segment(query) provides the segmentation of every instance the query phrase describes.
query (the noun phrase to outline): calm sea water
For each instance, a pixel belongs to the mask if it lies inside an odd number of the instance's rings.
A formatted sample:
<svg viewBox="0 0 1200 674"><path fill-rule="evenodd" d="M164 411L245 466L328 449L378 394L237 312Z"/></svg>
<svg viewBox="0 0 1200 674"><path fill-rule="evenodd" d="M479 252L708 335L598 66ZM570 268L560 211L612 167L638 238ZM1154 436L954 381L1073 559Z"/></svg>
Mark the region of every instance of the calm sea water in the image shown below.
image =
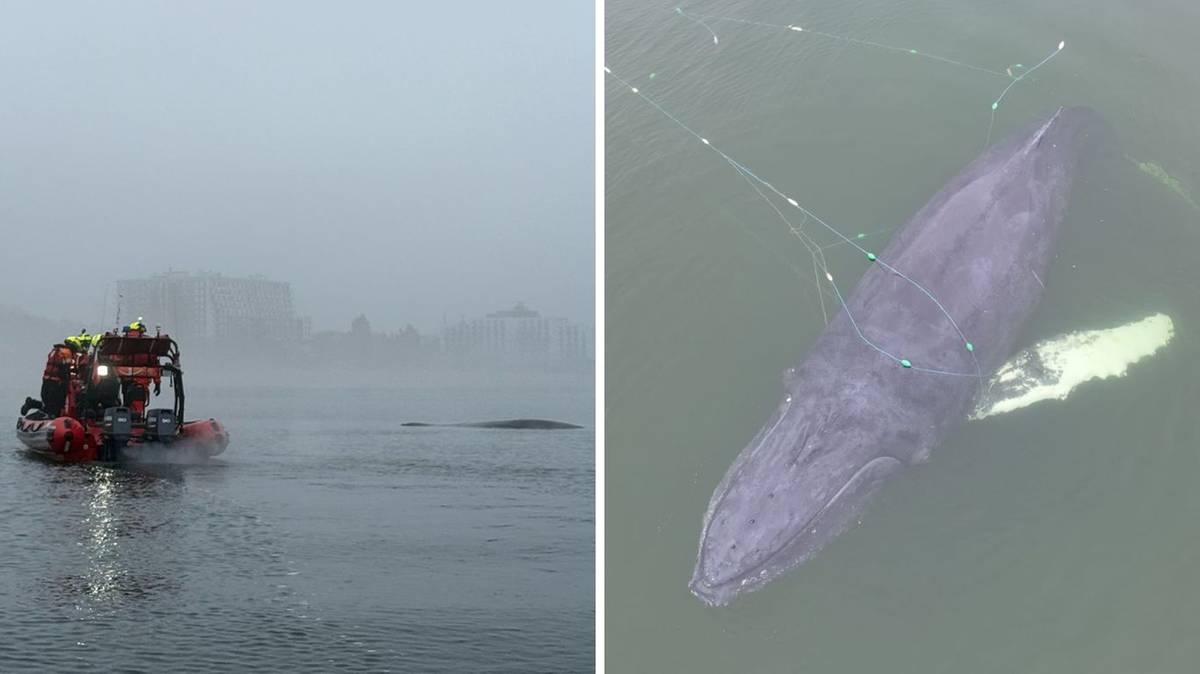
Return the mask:
<svg viewBox="0 0 1200 674"><path fill-rule="evenodd" d="M590 380L548 389L313 389L189 387L189 413L223 419L234 439L226 453L207 465L126 467L56 466L25 456L14 436L0 437L0 628L0 672L164 671L561 672L590 670L593 656L593 395ZM456 421L535 416L582 423L586 430L553 432L397 427L399 420ZM11 387L2 397L15 413L26 391Z"/></svg>
<svg viewBox="0 0 1200 674"><path fill-rule="evenodd" d="M1041 307L1027 331L1026 343L1068 331L1116 326L1159 311L1171 315L1177 332L1173 344L1120 379L1084 385L1073 397L964 426L936 449L931 462L891 480L857 525L805 566L726 608L708 608L687 592L705 506L719 478L779 401L781 370L801 360L824 324L809 255L735 171L703 145L611 77L607 79L606 654L610 672L1192 672L1200 661L1200 488L1200 271L1200 212L1172 189L1200 194L1200 75L1196 69L1200 6L1189 2L1032 2L701 0L683 9L771 25L688 19L675 13L676 4L612 0L607 7L606 64L617 74L746 166L849 234L862 232L875 249L985 146L992 103L1010 79L907 53L910 48L1001 72L1032 67L1065 39L1067 48L1040 70L1012 88L997 111L993 140L1064 104L1090 104L1110 123L1117 143L1080 178ZM830 264L847 288L868 263L836 246L826 251ZM1150 177L1135 162L1153 162L1178 182ZM893 50L816 35L817 31L899 47Z"/></svg>

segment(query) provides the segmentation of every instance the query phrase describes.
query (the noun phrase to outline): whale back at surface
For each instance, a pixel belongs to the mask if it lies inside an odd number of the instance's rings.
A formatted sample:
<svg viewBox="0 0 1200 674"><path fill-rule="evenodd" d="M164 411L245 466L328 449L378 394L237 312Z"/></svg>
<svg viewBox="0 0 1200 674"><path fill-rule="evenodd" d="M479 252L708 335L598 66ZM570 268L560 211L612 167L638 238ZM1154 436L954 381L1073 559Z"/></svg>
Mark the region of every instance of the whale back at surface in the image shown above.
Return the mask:
<svg viewBox="0 0 1200 674"><path fill-rule="evenodd" d="M1009 357L1021 330L1039 301L1069 197L1079 155L1094 127L1095 114L1085 108L1065 108L992 147L958 174L897 233L848 295L837 285L845 307L833 317L803 362L786 375L784 396L772 416L732 463L713 495L704 518L700 548L691 587L705 601L722 604L738 593L757 588L808 558L847 527L879 484L905 465L923 461L950 428L964 419L982 380Z"/></svg>

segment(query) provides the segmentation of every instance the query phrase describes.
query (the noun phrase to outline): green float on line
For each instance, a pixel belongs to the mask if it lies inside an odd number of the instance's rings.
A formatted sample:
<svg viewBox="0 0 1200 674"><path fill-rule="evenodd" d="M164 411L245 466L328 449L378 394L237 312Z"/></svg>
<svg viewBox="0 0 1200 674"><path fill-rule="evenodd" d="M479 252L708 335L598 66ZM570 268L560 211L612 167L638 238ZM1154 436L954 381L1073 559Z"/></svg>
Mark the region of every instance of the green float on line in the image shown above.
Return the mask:
<svg viewBox="0 0 1200 674"><path fill-rule="evenodd" d="M972 343L968 341L965 346L966 346L966 348L969 352L973 352L974 348Z"/></svg>
<svg viewBox="0 0 1200 674"><path fill-rule="evenodd" d="M873 262L877 260L877 256L873 253L867 252L866 256L868 260Z"/></svg>
<svg viewBox="0 0 1200 674"><path fill-rule="evenodd" d="M912 367L912 365L910 361L906 359L902 359L901 358L900 363L902 367L907 369Z"/></svg>

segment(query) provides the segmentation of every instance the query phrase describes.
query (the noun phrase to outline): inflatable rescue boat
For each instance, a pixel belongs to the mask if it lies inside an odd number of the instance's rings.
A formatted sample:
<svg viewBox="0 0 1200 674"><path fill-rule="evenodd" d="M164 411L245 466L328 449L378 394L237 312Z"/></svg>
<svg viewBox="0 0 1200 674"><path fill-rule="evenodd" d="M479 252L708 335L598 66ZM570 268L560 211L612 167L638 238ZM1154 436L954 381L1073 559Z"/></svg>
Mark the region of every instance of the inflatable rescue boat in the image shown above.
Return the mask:
<svg viewBox="0 0 1200 674"><path fill-rule="evenodd" d="M157 453L168 459L175 454L206 458L221 454L229 444L229 433L214 419L184 421L185 399L178 345L167 334L148 335L136 330L120 334L112 332L81 340L75 337L53 347L43 375L41 399L26 398L16 425L17 437L29 451L59 462L115 461L143 458L149 453ZM173 394L171 407L150 408L151 391L159 397L164 379Z"/></svg>

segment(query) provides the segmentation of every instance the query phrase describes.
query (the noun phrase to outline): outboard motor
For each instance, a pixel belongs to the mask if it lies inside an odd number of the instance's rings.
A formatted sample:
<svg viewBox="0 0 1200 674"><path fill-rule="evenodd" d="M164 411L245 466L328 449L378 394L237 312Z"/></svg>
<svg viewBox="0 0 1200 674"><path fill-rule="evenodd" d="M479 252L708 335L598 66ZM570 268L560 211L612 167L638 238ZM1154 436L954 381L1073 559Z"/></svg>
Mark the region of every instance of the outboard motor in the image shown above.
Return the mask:
<svg viewBox="0 0 1200 674"><path fill-rule="evenodd" d="M164 443L170 443L176 438L178 430L178 422L172 409L151 409L146 412L146 440Z"/></svg>
<svg viewBox="0 0 1200 674"><path fill-rule="evenodd" d="M127 445L133 429L132 416L129 409L124 407L110 407L105 409L102 424L103 441L100 450L100 461L115 461L118 457L119 450Z"/></svg>

